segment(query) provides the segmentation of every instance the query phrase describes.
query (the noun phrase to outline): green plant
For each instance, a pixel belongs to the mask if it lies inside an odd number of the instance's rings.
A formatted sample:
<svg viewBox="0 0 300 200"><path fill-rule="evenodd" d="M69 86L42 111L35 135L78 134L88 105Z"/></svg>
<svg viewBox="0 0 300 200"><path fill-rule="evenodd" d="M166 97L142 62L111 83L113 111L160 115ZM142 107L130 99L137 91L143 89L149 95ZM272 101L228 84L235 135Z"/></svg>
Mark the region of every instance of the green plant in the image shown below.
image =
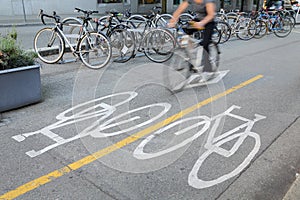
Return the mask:
<svg viewBox="0 0 300 200"><path fill-rule="evenodd" d="M25 66L34 65L35 61L35 59L37 56L35 52L30 51L26 51L20 48L20 47L17 42L17 34L16 30L13 30L10 32L5 36L0 35L0 70L15 68Z"/></svg>

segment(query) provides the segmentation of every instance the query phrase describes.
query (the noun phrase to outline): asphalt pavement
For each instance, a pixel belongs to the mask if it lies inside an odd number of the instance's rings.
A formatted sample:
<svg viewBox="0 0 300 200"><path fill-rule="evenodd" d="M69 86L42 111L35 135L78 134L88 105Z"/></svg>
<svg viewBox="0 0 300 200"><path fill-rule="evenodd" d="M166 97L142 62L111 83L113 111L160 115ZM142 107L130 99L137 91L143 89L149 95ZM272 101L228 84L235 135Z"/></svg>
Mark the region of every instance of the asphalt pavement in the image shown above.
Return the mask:
<svg viewBox="0 0 300 200"><path fill-rule="evenodd" d="M95 95L98 91L97 89L93 90L93 94L89 94L90 91L81 91L81 95L74 98L74 92L80 89L80 85L76 89L73 83L80 84L80 80L84 85L86 80L82 80L79 77L92 78L91 73L95 73L101 75L106 72L99 72L91 71L78 62L75 63L59 64L49 65L43 64L41 71L43 86L43 101L39 104L32 105L28 107L10 111L1 115L3 119L0 126L1 137L13 131L18 132L28 131L30 126L35 123L34 119L38 120L41 124L53 121L53 117L69 108L71 101L73 106L76 101L81 102L84 95ZM237 180L229 184L224 191L217 197L220 199L274 199L269 196L263 196L261 192L256 197L234 196L244 190L251 190L255 193L255 181L262 181L258 178L254 178L250 176L259 168L263 170L257 173L263 177L267 177L270 184L274 183L274 188L279 187L278 184L290 184L284 186L286 193L283 198L285 200L296 200L300 199L300 169L291 169L286 174L287 178L281 182L273 177L268 177L268 169L264 166L272 161L272 165L279 166L279 171L285 164L280 162L274 152L277 152L279 146L283 157L289 152L299 152L299 142L300 119L298 117L282 130L280 134L272 140L259 157ZM32 30L38 29L41 24L35 16L27 16L26 20L20 16L18 17L0 19L0 27L4 28L14 26L18 29L23 27L25 30L29 30L27 39L20 34L24 46L30 49L28 40L31 44ZM99 183L91 177L84 179L86 185L92 188L89 192L93 193L97 188L100 191L90 198L95 199L125 199L129 196L133 199L139 199L133 197L134 191L127 191L128 195L123 193L114 188L110 188L105 182L98 186ZM68 199L73 190L71 186L64 186L64 190L57 188L52 190L52 193L57 193L57 198ZM126 66L132 65L143 64L146 58L142 58L130 63ZM112 78L121 76L113 71L108 71L108 77ZM243 180L251 179L253 188L248 185L244 187ZM16 185L11 185L0 191L5 192L12 190ZM37 115L41 109L45 109L46 116L41 117ZM24 199L36 199L37 196L25 195ZM295 166L299 165L299 160L295 159L290 166ZM8 127L11 123L23 125L21 127ZM110 87L108 79L103 83L106 89ZM78 185L83 183L75 178L73 184ZM45 173L44 166L40 166L41 176ZM300 29L296 26L294 34L300 33ZM12 156L12 153L2 151L1 157L6 153ZM116 68L121 67L117 64L113 64L111 68ZM111 88L104 92L108 94L115 88ZM20 170L22 176L26 176L26 171ZM73 94L67 95L67 98L62 97L73 90ZM60 161L63 167L68 159L65 158L66 161ZM231 47L223 47L228 51L232 50ZM67 184L63 182L58 184L58 187ZM113 191L114 195L109 194L105 191ZM78 199L83 199L87 196L78 196ZM30 119L26 123L22 122L26 118ZM118 188L117 178L115 178L115 184ZM124 72L131 69L124 67ZM292 36L300 38L300 34ZM150 199L160 199L155 196ZM169 199L175 199L175 197L169 196ZM65 196L59 197L63 192ZM228 59L228 63L234 62ZM21 147L15 147L21 151ZM70 152L66 152L66 158ZM74 159L80 159L81 155ZM295 174L291 178L291 172ZM146 97L156 96L153 94ZM290 157L297 157L297 154ZM274 42L270 40L270 45ZM20 160L20 165L24 164ZM46 188L46 190L51 190L51 188ZM48 199L44 195L42 198ZM59 154L55 151L54 155ZM251 62L250 58L247 62ZM31 114L30 118L27 114ZM9 121L13 119L15 122ZM139 186L143 188L147 186ZM69 179L74 178L70 176ZM10 128L4 129L6 127Z"/></svg>

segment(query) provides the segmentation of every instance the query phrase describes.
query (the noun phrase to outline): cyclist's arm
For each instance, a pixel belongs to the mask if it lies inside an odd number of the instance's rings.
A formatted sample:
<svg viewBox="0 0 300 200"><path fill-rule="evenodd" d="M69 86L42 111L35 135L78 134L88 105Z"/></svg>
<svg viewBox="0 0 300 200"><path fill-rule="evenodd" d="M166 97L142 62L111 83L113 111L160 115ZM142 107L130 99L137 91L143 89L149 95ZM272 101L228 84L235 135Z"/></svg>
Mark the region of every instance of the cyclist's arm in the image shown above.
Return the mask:
<svg viewBox="0 0 300 200"><path fill-rule="evenodd" d="M204 19L199 22L195 23L196 27L197 28L202 29L200 28L204 28L205 25L210 22L213 21L214 18L216 13L215 12L215 3L214 3L210 2L212 3L207 3L206 6L206 10L207 14L206 17L202 18Z"/></svg>
<svg viewBox="0 0 300 200"><path fill-rule="evenodd" d="M174 13L173 12L173 16L171 20L170 21L170 25L175 24L177 22L180 15L180 14L184 12L185 10L189 5L188 1L183 1L178 7Z"/></svg>

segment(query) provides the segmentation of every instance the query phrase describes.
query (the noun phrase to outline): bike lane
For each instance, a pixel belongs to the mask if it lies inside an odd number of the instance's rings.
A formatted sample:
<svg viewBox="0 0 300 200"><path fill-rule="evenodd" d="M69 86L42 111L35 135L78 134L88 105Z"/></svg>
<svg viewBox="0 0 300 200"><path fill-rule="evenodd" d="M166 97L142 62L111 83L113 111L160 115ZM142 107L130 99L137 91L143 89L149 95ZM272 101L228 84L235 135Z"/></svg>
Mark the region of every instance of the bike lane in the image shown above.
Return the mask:
<svg viewBox="0 0 300 200"><path fill-rule="evenodd" d="M117 150L137 140L146 135L151 133L156 130L163 127L180 118L194 111L199 108L208 104L233 92L244 87L263 77L259 75L234 87L216 95L197 104L192 107L186 109L181 112L176 114L157 124L135 134L135 135L126 138L115 144L84 158L66 166L57 170L53 171L50 173L40 177L21 186L16 189L5 194L0 198L14 198L37 188L45 184L53 181L57 178L65 175L73 171L77 170L101 157L105 156L112 152Z"/></svg>

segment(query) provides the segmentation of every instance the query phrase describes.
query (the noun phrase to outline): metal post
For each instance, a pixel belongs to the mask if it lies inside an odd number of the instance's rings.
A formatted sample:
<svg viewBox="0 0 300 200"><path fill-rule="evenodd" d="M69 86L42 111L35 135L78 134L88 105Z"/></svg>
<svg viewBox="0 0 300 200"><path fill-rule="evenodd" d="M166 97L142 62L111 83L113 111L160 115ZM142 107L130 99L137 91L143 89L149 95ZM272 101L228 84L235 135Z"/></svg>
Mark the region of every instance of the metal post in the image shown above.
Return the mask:
<svg viewBox="0 0 300 200"><path fill-rule="evenodd" d="M22 0L23 13L24 17L24 21L27 22L26 16L25 7L24 0Z"/></svg>
<svg viewBox="0 0 300 200"><path fill-rule="evenodd" d="M240 11L243 12L244 8L244 1L246 0L241 0L241 7Z"/></svg>
<svg viewBox="0 0 300 200"><path fill-rule="evenodd" d="M167 0L162 0L162 13L166 13L167 9Z"/></svg>
<svg viewBox="0 0 300 200"><path fill-rule="evenodd" d="M260 4L260 0L256 0L256 11L260 10L259 9Z"/></svg>

